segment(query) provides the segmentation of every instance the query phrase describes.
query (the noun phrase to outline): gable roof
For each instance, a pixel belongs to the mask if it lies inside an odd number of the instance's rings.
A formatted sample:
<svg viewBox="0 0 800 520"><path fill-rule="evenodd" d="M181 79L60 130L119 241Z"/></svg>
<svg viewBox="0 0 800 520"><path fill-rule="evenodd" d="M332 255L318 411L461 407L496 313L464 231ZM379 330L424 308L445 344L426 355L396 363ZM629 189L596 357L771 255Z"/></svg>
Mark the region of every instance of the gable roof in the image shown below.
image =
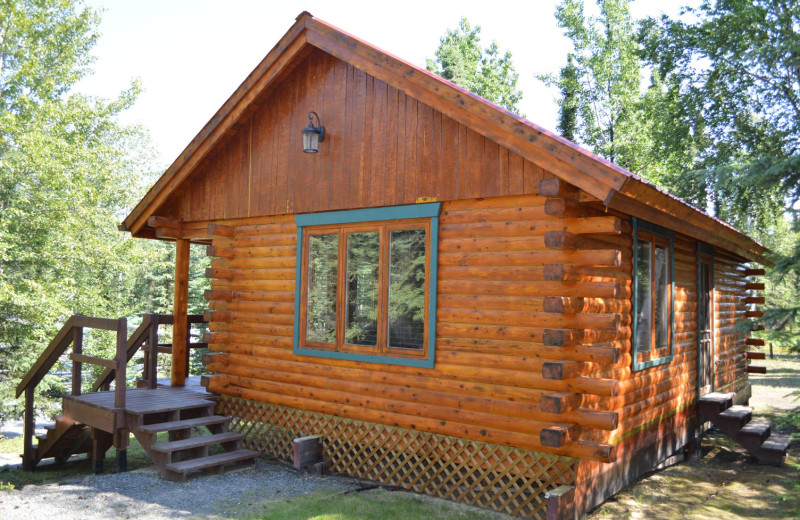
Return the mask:
<svg viewBox="0 0 800 520"><path fill-rule="evenodd" d="M137 235L147 226L147 221L237 123L245 119L255 99L295 66L311 47L317 48L389 84L549 171L556 176L600 200L607 207L680 232L756 262L771 265L766 248L729 225L704 213L622 168L527 120L419 67L404 61L303 12L289 30L203 128L125 219L119 228Z"/></svg>

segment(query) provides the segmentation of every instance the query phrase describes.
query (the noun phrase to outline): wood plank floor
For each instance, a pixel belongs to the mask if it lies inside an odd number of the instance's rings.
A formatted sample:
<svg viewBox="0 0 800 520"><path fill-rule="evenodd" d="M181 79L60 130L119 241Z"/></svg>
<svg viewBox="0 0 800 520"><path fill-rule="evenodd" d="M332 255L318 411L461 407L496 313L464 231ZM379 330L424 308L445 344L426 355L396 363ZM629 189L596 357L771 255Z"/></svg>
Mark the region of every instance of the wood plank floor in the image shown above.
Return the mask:
<svg viewBox="0 0 800 520"><path fill-rule="evenodd" d="M139 414L156 412L203 405L208 403L208 399L214 396L206 392L205 388L199 386L199 376L195 382L189 377L185 387L173 387L161 384L155 389L140 388L127 390L125 410L130 413ZM77 396L65 396L64 400L71 400L81 404L110 411L114 409L114 391L88 393Z"/></svg>

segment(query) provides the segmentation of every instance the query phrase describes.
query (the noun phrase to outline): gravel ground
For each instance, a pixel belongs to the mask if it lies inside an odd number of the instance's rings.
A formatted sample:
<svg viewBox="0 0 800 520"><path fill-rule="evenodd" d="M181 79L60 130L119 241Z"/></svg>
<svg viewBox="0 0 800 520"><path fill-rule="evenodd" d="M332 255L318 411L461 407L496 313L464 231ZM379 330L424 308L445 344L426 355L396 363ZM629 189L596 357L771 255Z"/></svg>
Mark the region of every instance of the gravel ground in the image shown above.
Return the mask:
<svg viewBox="0 0 800 520"><path fill-rule="evenodd" d="M72 520L117 519L157 520L194 518L213 519L238 518L262 502L285 499L318 491L329 493L345 492L360 487L355 481L336 476L321 477L260 460L256 469L250 468L222 475L199 475L181 484L160 479L153 466L125 473L90 476L57 484L39 486L29 485L20 490L0 490L0 520L41 520L45 519Z"/></svg>

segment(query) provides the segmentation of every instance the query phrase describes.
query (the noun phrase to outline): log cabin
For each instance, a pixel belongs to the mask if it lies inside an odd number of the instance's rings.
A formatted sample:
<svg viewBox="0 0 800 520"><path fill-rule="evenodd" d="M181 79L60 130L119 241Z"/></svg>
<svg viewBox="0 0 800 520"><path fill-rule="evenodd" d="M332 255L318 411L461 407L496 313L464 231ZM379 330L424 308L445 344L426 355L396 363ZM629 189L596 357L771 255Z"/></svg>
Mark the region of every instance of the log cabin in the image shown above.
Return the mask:
<svg viewBox="0 0 800 520"><path fill-rule="evenodd" d="M578 517L648 470L694 449L709 423L724 424L759 459L780 464L787 441L750 419L748 374L756 340L743 328L758 314L760 265L770 265L766 249L743 233L664 192L644 180L537 125L303 12L293 25L120 225L135 237L175 241L177 251L172 386L185 385L185 323L189 244L205 244L210 257L208 303L207 391L220 396L219 409L254 450L288 460L298 456L296 439L312 439L329 470L529 518Z"/></svg>

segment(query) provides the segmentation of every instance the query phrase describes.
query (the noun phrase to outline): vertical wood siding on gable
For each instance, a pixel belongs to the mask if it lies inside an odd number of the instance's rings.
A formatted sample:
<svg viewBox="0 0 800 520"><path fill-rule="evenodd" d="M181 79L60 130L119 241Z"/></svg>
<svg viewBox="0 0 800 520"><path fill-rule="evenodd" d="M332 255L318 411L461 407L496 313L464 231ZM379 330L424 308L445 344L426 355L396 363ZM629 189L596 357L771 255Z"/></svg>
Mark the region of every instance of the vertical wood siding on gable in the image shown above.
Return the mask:
<svg viewBox="0 0 800 520"><path fill-rule="evenodd" d="M257 100L258 108L228 135L221 146L207 158L179 192L174 193L155 214L183 221L198 221L385 206L414 203L419 197L436 197L439 201L537 193L539 179L553 177L538 166L381 81L319 50L313 52L264 98ZM306 154L301 150L300 130L308 125L308 111L317 111L327 133L318 154Z"/></svg>

